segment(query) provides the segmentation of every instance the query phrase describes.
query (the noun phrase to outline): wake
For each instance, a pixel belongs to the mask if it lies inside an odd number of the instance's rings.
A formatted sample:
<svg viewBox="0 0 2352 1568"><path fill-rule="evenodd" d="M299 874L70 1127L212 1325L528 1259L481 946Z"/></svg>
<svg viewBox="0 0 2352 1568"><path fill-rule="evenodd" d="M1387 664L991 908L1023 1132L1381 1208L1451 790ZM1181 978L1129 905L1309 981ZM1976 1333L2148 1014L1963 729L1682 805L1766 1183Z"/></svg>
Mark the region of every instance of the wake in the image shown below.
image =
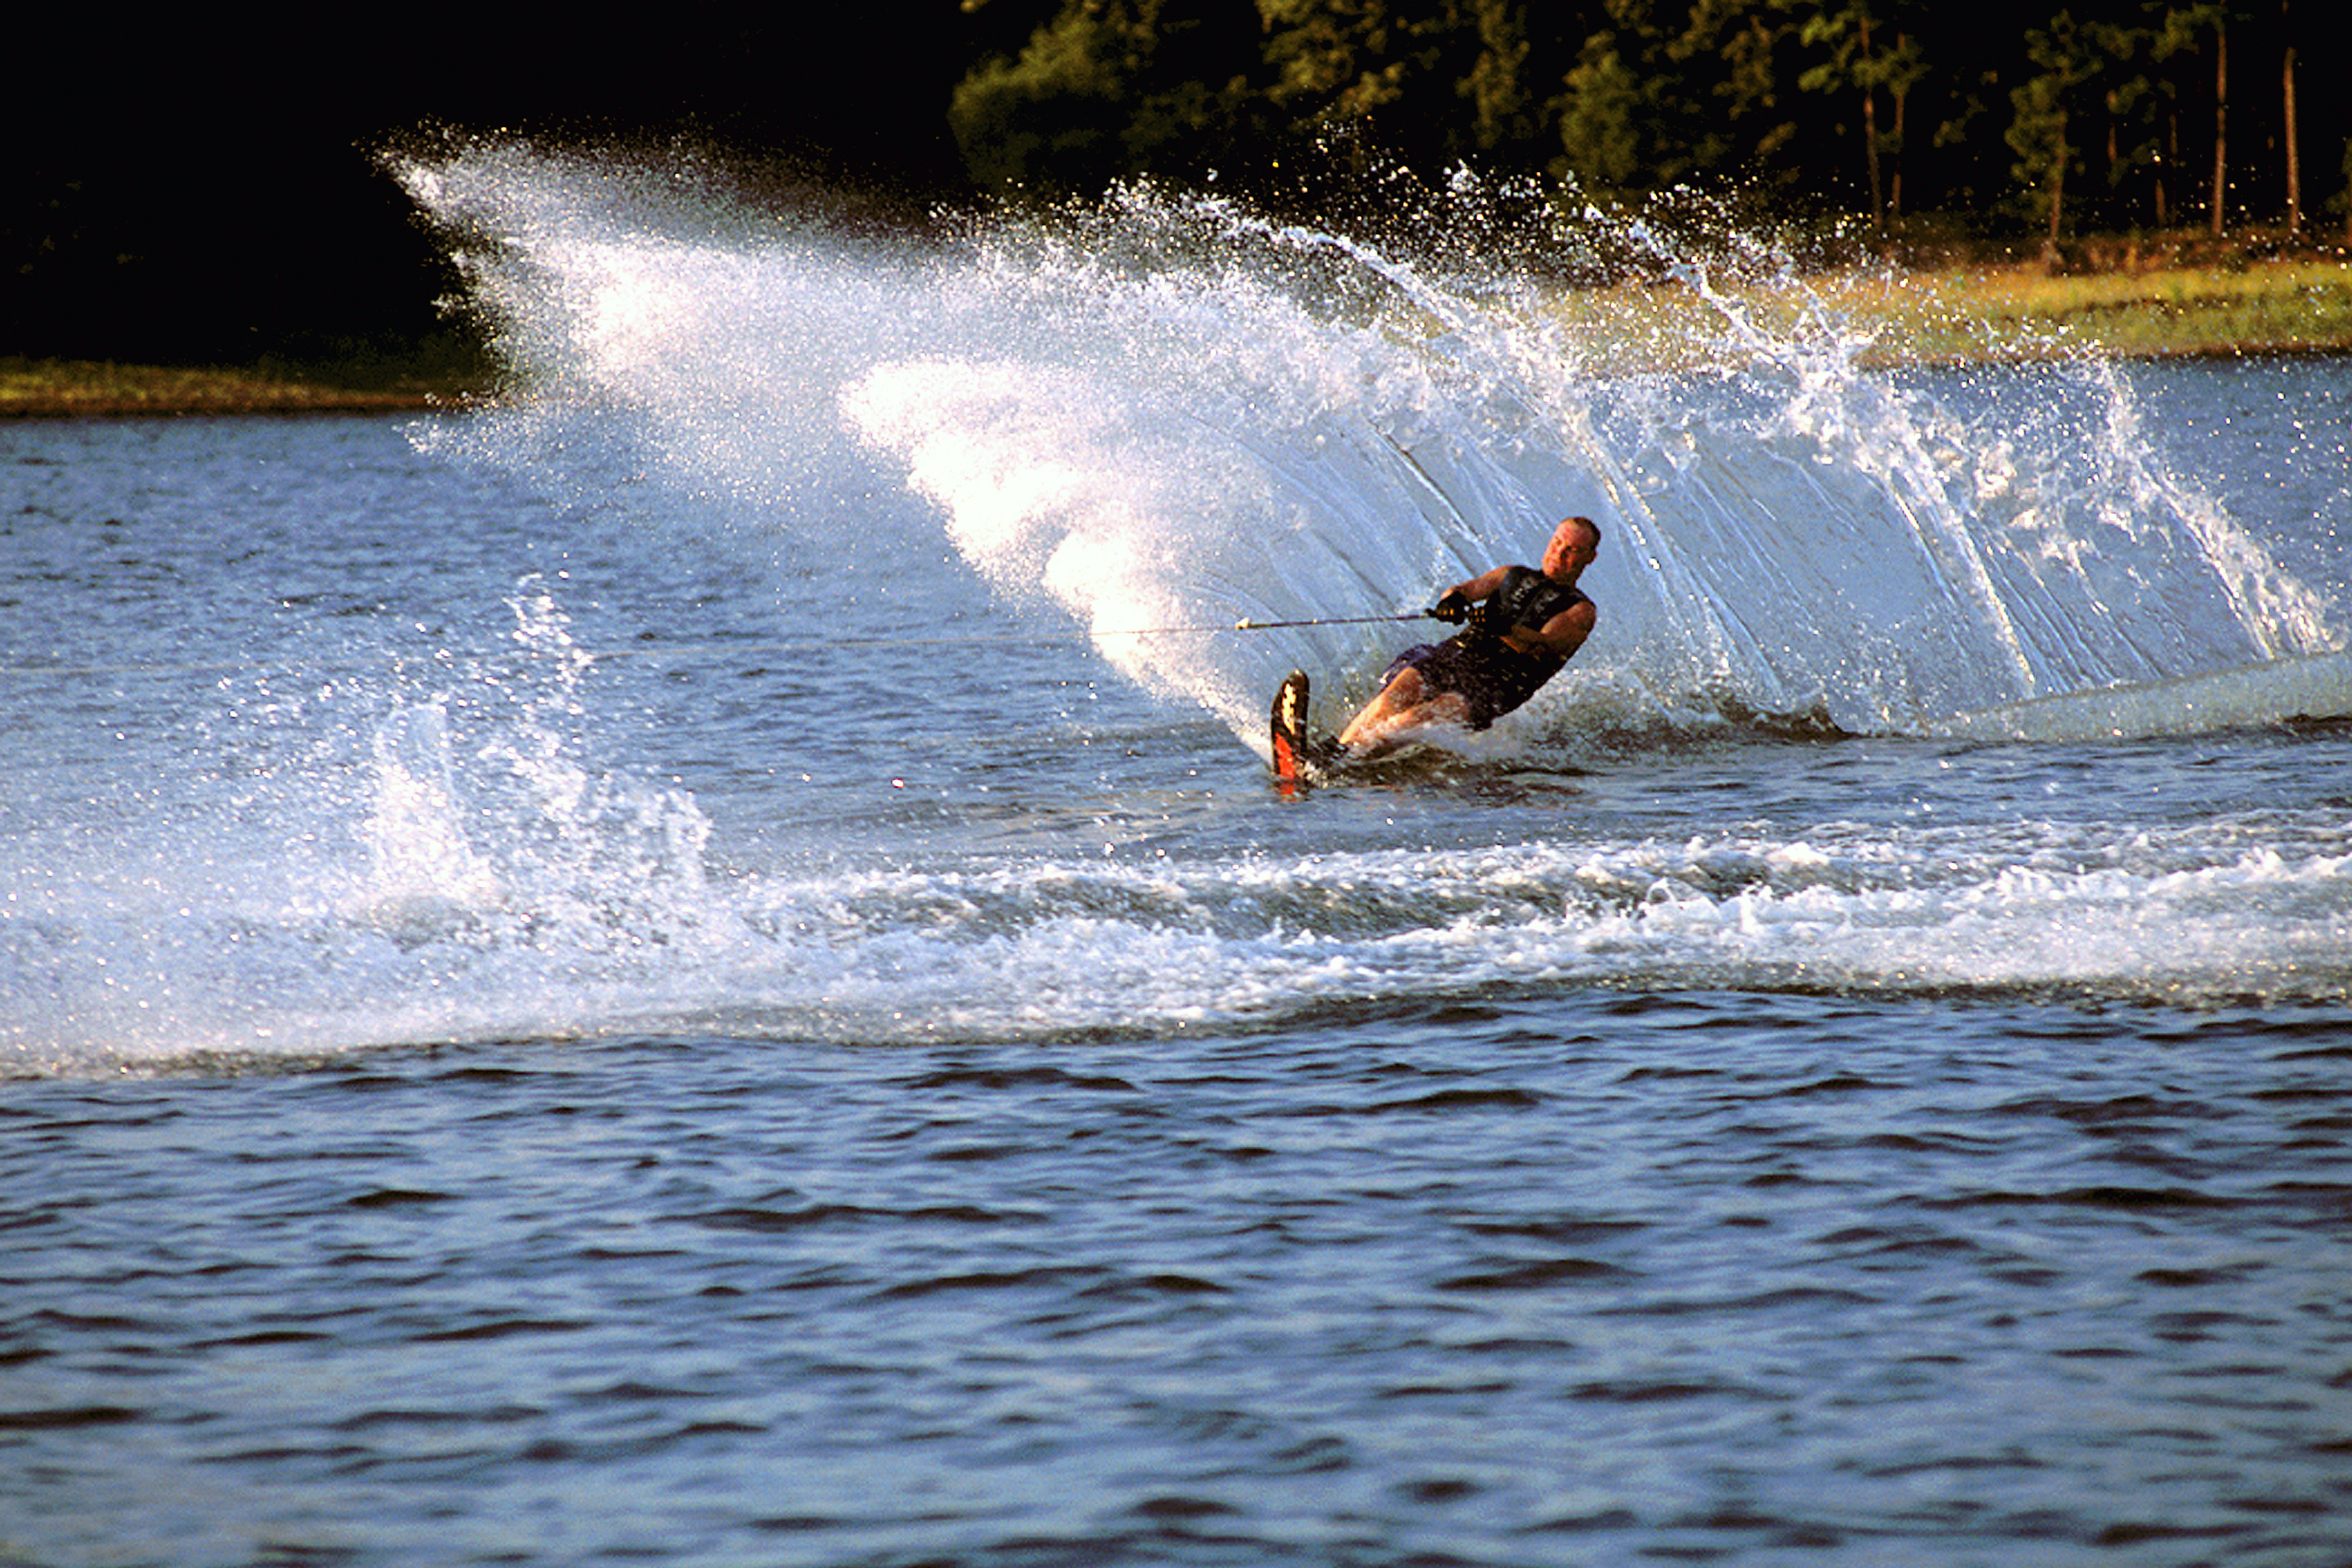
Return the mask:
<svg viewBox="0 0 2352 1568"><path fill-rule="evenodd" d="M2130 389L2113 367L2087 362L1895 378L1859 368L1865 341L1771 245L1735 231L1676 231L1461 176L1433 189L1390 177L1360 235L1272 219L1227 201L1133 186L1090 205L973 219L946 240L855 241L805 215L747 207L709 171L647 168L485 142L398 171L450 241L519 390L509 407L452 439L585 490L620 463L851 552L942 534L999 595L1045 624L1079 627L1125 676L1160 698L1205 709L1255 744L1275 678L1293 665L1328 673L1327 702L1360 701L1397 638L1359 625L1134 637L1132 629L1375 616L1412 609L1439 584L1533 553L1562 515L1595 517L1609 542L1584 584L1601 606L1601 629L1575 664L1507 727L1523 732L1741 712L1863 732L1931 733L1962 712L2322 653L2340 647L2326 595L2298 581L2146 438Z"/></svg>

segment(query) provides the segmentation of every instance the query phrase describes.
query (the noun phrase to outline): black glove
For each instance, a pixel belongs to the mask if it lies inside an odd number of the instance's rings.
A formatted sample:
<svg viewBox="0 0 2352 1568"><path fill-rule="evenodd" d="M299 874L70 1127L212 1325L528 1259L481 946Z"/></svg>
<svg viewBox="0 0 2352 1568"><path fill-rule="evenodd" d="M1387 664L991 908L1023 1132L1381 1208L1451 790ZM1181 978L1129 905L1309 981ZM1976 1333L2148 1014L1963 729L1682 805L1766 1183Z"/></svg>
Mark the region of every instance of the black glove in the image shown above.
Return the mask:
<svg viewBox="0 0 2352 1568"><path fill-rule="evenodd" d="M1472 613L1472 602L1457 589L1448 591L1438 602L1424 612L1427 616L1449 623L1461 624L1468 620Z"/></svg>

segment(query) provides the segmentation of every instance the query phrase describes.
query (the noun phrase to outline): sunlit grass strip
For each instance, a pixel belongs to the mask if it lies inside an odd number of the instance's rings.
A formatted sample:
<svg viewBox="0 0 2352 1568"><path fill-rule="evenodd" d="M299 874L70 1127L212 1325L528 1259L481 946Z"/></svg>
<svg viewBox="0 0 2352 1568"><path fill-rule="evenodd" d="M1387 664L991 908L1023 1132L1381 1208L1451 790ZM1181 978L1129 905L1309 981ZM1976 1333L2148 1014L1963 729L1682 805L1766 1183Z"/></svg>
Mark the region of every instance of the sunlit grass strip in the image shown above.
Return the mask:
<svg viewBox="0 0 2352 1568"><path fill-rule="evenodd" d="M1906 288L1880 293L1877 310L1864 306L1857 314L1876 327L1875 357L1895 361L1983 358L2084 351L2112 356L2352 350L2352 268L2339 262L2300 260L2253 264L2242 268L2178 269L2053 277L2031 268L1917 274Z"/></svg>
<svg viewBox="0 0 2352 1568"><path fill-rule="evenodd" d="M421 391L352 389L235 369L158 367L99 362L0 356L0 416L324 411L420 406L427 396Z"/></svg>
<svg viewBox="0 0 2352 1568"><path fill-rule="evenodd" d="M1702 301L1685 280L1662 280L1565 292L1550 307L1571 342L1591 346L1597 369L1618 372L1737 366L1748 347L1735 311L1762 347L1829 340L1811 327L1862 344L1859 360L1872 365L2029 359L2076 353L2120 357L2292 352L2352 353L2352 266L2300 259L2229 268L2121 271L2053 278L2039 268L1850 272L1763 283L1749 280L1714 286L1719 306Z"/></svg>

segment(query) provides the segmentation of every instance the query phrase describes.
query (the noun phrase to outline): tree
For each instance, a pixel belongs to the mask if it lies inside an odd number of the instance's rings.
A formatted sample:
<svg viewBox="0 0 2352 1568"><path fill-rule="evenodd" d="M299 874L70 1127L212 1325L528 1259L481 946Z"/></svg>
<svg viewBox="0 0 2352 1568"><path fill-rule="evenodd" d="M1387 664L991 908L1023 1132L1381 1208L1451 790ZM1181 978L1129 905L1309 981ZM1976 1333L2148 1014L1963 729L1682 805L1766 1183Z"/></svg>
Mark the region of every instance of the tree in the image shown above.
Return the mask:
<svg viewBox="0 0 2352 1568"><path fill-rule="evenodd" d="M2073 104L2077 89L2096 73L2090 41L2069 10L2061 10L2044 26L2027 29L2024 40L2027 58L2037 69L2011 93L2013 115L2004 139L2017 154L2011 172L2029 194L2026 199L2046 212L2045 245L2054 248L2062 232L2067 172L2074 159Z"/></svg>
<svg viewBox="0 0 2352 1568"><path fill-rule="evenodd" d="M2302 205L2301 177L2298 140L2299 129L2296 100L2296 51L2289 22L2289 0L2280 0L2280 16L2283 27L2289 32L2283 48L2283 105L2284 163L2286 184L2286 226L2291 237L2300 233Z"/></svg>
<svg viewBox="0 0 2352 1568"><path fill-rule="evenodd" d="M1877 25L1874 45L1874 8L1869 0L1848 0L1847 4L1816 13L1802 24L1799 38L1809 48L1827 50L1827 58L1801 74L1798 86L1811 92L1854 91L1860 96L1867 191L1874 227L1883 233L1890 212L1899 216L1902 205L1900 163L1907 95L1927 70L1913 35ZM1891 137L1880 130L1877 99L1883 89L1890 97L1895 125ZM1882 174L1882 156L1894 159L1895 173L1891 183Z"/></svg>
<svg viewBox="0 0 2352 1568"><path fill-rule="evenodd" d="M1783 14L1782 0L1698 0L1685 9L1633 0L1610 0L1599 26L1577 44L1562 92L1547 106L1558 130L1555 171L1572 174L1592 189L1626 197L1698 178L1733 179L1785 195L1802 184L1806 143L1790 86L1795 31Z"/></svg>
<svg viewBox="0 0 2352 1568"><path fill-rule="evenodd" d="M1384 143L1413 163L1433 167L1476 158L1522 163L1538 142L1545 116L1538 45L1525 0L1436 0L1417 5L1392 0L1255 0L1264 26L1268 101L1281 117L1297 128L1371 120ZM1559 5L1548 19L1578 8Z"/></svg>
<svg viewBox="0 0 2352 1568"><path fill-rule="evenodd" d="M1524 7L1508 0L1472 0L1471 16L1478 44L1476 58L1457 90L1472 104L1472 132L1481 153L1522 146L1534 140L1540 111L1526 74L1535 51L1528 31Z"/></svg>
<svg viewBox="0 0 2352 1568"><path fill-rule="evenodd" d="M2202 59L2205 38L2217 34L2226 11L2213 0L2193 0L2186 5L2168 0L2150 0L2145 7L2149 22L2145 36L2148 93L2143 105L2152 122L2146 129L2150 145L2147 162L2153 174L2151 195L2156 224L2163 228L2185 214L2190 176L2181 132L2184 105L2193 105L2200 88L2189 68Z"/></svg>
<svg viewBox="0 0 2352 1568"><path fill-rule="evenodd" d="M997 190L1090 191L1115 178L1151 172L1195 173L1236 142L1250 119L1249 69L1255 60L1257 36L1249 12L1212 0L1066 0L1053 20L1035 28L1015 59L995 55L975 67L952 90L948 121L973 179Z"/></svg>
<svg viewBox="0 0 2352 1568"><path fill-rule="evenodd" d="M1643 82L1623 59L1612 32L1599 32L1587 39L1577 65L1564 79L1569 91L1555 102L1564 169L1588 189L1601 194L1626 193L1637 185L1637 174L1646 166L1644 124L1651 113Z"/></svg>
<svg viewBox="0 0 2352 1568"><path fill-rule="evenodd" d="M2224 231L2227 187L2228 50L2228 26L2226 16L2215 24L2215 118L2212 192L2210 203L2210 233L2218 239Z"/></svg>

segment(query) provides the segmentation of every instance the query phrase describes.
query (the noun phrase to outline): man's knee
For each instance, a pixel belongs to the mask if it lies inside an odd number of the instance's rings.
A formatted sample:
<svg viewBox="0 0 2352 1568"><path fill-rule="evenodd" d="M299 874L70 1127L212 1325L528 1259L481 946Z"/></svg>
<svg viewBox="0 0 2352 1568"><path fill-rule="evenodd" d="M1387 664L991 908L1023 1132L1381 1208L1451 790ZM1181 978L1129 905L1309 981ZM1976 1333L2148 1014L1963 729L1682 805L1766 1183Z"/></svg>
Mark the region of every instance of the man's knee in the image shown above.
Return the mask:
<svg viewBox="0 0 2352 1568"><path fill-rule="evenodd" d="M1382 690L1381 696L1395 707L1413 707L1425 700L1428 695L1425 683L1418 668L1409 666L1398 671Z"/></svg>

